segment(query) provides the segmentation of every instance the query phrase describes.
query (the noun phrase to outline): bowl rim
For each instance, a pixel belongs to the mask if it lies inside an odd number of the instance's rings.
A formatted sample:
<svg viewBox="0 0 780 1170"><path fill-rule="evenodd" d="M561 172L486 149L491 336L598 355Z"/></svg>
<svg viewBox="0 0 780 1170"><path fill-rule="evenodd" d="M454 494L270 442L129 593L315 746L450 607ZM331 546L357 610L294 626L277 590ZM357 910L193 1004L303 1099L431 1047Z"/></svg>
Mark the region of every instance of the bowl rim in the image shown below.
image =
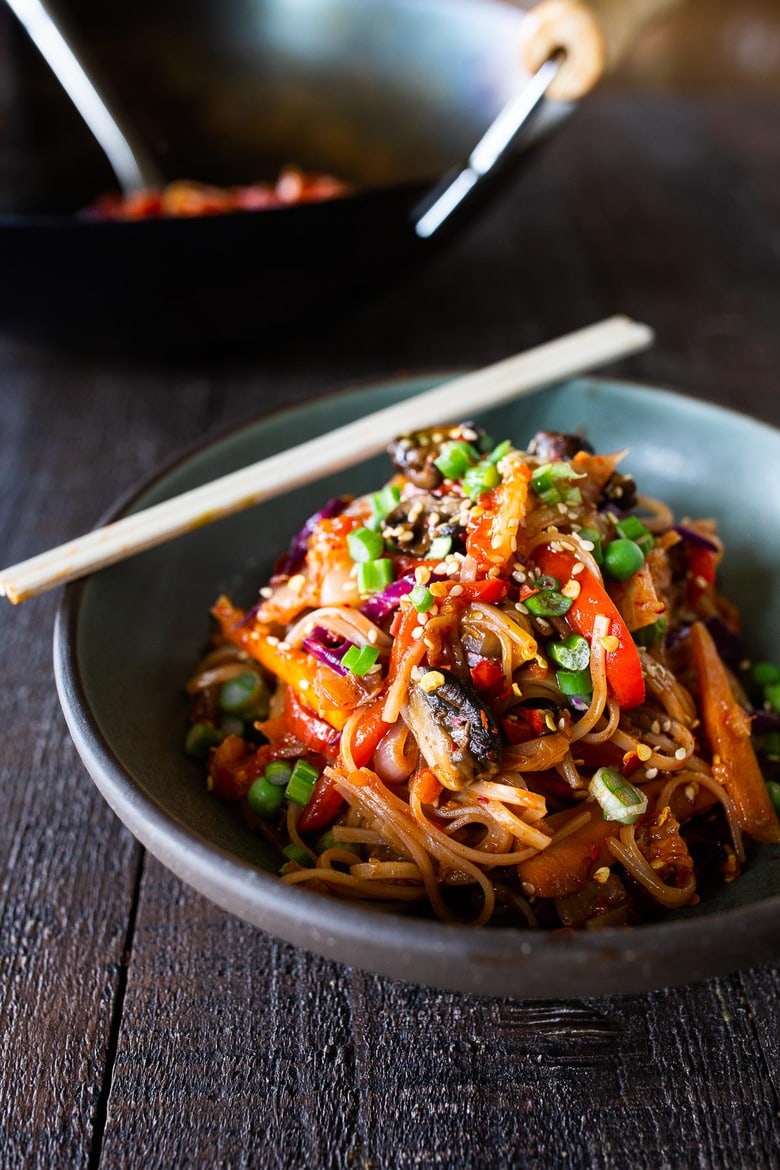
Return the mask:
<svg viewBox="0 0 780 1170"><path fill-rule="evenodd" d="M343 964L408 982L453 991L514 998L552 998L569 995L635 994L715 976L770 960L780 954L780 895L698 917L666 920L633 928L606 927L597 931L525 931L509 927L474 928L382 912L287 885L209 841L170 814L146 791L112 751L90 706L77 650L87 579L66 586L56 612L53 637L54 677L65 720L79 755L104 799L140 844L182 880L223 909L289 943ZM452 374L436 371L365 379L226 428L188 446L117 499L97 525L116 519L188 461L303 409L337 399L357 402L368 388L409 388L433 384ZM642 397L646 394L714 416L723 423L736 422L779 434L771 423L668 389L596 375L570 379L560 385L580 384Z"/></svg>

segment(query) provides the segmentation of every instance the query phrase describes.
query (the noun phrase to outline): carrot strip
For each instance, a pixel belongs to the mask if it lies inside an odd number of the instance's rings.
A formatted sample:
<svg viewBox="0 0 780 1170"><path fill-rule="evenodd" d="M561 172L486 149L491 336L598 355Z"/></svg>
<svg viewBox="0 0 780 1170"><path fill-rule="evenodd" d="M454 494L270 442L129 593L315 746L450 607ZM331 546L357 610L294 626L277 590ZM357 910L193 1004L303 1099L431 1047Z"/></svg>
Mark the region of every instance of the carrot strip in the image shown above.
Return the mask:
<svg viewBox="0 0 780 1170"><path fill-rule="evenodd" d="M602 864L609 864L614 860L606 847L607 840L618 835L621 826L616 822L603 820L595 811L588 822L559 841L553 843L537 854L518 865L518 874L523 885L533 887L534 895L544 898L558 898L582 888L595 868ZM554 825L558 816L562 822L571 818L569 810L564 814L555 814L542 822L542 827Z"/></svg>
<svg viewBox="0 0 780 1170"><path fill-rule="evenodd" d="M727 673L709 631L703 623L697 622L691 626L690 637L694 665L698 676L703 723L712 754L712 771L715 778L726 790L734 803L738 823L745 832L759 842L780 842L780 823L771 801L750 737L750 718L734 698Z"/></svg>

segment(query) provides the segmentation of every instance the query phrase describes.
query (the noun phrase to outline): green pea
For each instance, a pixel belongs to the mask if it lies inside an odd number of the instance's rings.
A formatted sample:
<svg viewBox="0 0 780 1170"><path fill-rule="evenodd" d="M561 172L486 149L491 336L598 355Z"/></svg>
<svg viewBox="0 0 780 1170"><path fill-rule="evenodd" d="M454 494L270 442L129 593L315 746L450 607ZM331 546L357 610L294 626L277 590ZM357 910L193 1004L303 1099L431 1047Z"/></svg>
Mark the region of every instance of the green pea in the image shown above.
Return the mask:
<svg viewBox="0 0 780 1170"><path fill-rule="evenodd" d="M250 809L259 817L266 819L274 815L280 807L284 799L284 792L282 788L269 782L266 778L261 776L253 782L247 793L247 799Z"/></svg>
<svg viewBox="0 0 780 1170"><path fill-rule="evenodd" d="M627 538L621 538L610 541L604 550L604 567L607 574L616 580L621 581L627 580L638 572L644 563L644 554L636 542Z"/></svg>
<svg viewBox="0 0 780 1170"><path fill-rule="evenodd" d="M263 679L256 673L252 671L247 671L228 680L222 685L219 695L219 704L221 709L230 714L247 714L263 707L267 700L268 689Z"/></svg>
<svg viewBox="0 0 780 1170"><path fill-rule="evenodd" d="M184 749L186 754L198 758L204 758L208 753L211 747L215 746L223 740L225 733L210 723L200 722L192 725L189 729L185 738Z"/></svg>
<svg viewBox="0 0 780 1170"><path fill-rule="evenodd" d="M780 669L774 663L766 661L760 661L753 664L750 673L752 682L758 687L762 687L774 684L780 682Z"/></svg>

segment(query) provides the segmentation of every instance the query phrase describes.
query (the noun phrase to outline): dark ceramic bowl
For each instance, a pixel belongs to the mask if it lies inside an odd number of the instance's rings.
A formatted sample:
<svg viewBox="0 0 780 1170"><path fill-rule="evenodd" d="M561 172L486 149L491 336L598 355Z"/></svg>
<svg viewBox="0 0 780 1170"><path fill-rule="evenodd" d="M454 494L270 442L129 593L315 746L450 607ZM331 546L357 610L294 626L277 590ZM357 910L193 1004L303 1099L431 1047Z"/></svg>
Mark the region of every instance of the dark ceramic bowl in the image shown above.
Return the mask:
<svg viewBox="0 0 780 1170"><path fill-rule="evenodd" d="M705 977L769 959L780 952L780 848L763 847L738 883L706 893L700 905L658 925L570 934L454 926L415 920L338 901L278 882L274 857L260 839L245 829L235 808L216 801L206 791L202 769L181 752L186 711L182 685L196 663L207 637L209 605L223 589L246 604L267 577L275 554L322 500L341 491L363 492L385 481L389 465L378 459L135 557L67 589L57 618L54 646L57 685L68 725L88 771L117 815L146 847L184 881L238 916L302 947L340 961L404 980L478 993L534 997L631 993ZM723 586L744 607L749 649L780 657L780 503L774 475L780 459L780 432L746 418L660 390L581 378L483 416L491 434L525 443L539 427L583 431L599 450L630 447L627 465L645 491L669 501L679 515L716 515L727 546ZM327 398L252 424L198 451L143 486L122 511L140 509L431 386L433 380L419 378Z"/></svg>

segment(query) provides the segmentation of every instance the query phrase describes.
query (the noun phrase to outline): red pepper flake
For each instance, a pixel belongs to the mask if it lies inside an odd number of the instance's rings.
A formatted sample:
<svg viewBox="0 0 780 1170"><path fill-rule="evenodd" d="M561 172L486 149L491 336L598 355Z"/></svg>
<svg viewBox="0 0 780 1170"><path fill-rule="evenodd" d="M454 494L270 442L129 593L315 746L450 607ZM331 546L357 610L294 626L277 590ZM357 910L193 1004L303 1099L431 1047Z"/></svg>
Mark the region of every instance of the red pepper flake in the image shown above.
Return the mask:
<svg viewBox="0 0 780 1170"><path fill-rule="evenodd" d="M624 754L620 767L620 771L624 778L628 778L640 767L642 762L635 750L630 750Z"/></svg>

